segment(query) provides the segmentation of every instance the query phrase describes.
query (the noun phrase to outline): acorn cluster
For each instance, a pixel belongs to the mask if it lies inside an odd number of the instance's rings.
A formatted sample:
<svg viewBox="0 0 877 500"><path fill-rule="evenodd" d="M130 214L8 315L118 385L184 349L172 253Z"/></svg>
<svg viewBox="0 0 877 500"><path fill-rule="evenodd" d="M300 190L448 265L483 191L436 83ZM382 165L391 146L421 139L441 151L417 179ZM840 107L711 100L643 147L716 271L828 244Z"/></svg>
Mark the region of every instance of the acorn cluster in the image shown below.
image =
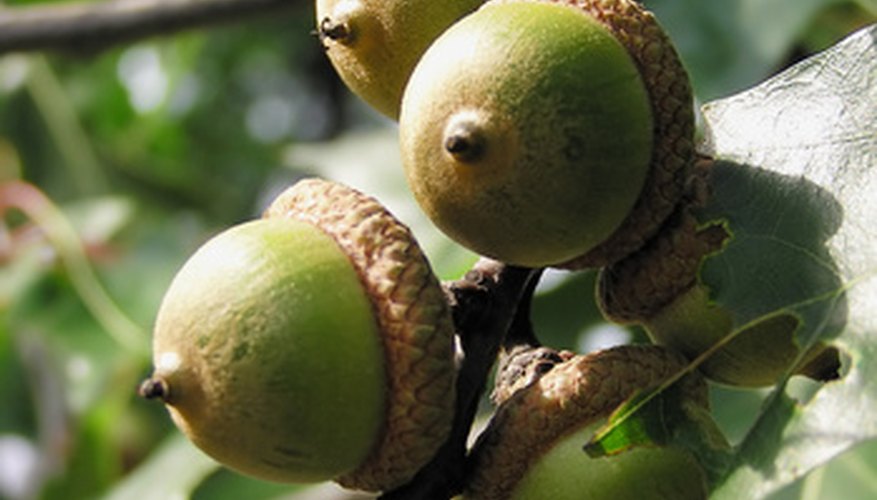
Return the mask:
<svg viewBox="0 0 877 500"><path fill-rule="evenodd" d="M712 303L698 276L698 265L732 238L720 225L700 227L690 213L697 204L692 93L688 78L671 43L652 14L632 0L316 0L316 21L320 42L344 83L376 110L399 122L401 155L408 184L419 205L437 227L461 245L508 268L599 269L598 300L608 320L643 325L657 345L624 346L584 355L542 347L534 339L497 341L493 359L479 359L460 349L466 307L437 279L411 231L373 198L341 184L319 179L301 180L278 196L259 219L230 228L204 244L182 267L166 294L155 321L153 374L141 385L141 395L163 401L176 425L202 450L230 468L267 480L304 483L331 480L353 489L388 493L422 479L424 469L472 423L462 416L461 392L469 382L460 366L502 358L496 377L494 417L465 455L462 477L449 479L443 495L477 499L532 498L705 498L709 482L694 453L670 440L656 440L609 457L590 459L580 448L632 398L675 390L672 403L682 415L709 415L706 377L728 385L772 385L793 363L802 374L824 357L824 347L803 355L794 350L755 359L750 351L770 354L775 336L787 340L797 326L795 317L778 316L754 327L759 332L715 352L695 370L692 364L731 331L729 312ZM526 316L532 285L511 313ZM715 433L708 419L699 421L705 433Z"/></svg>

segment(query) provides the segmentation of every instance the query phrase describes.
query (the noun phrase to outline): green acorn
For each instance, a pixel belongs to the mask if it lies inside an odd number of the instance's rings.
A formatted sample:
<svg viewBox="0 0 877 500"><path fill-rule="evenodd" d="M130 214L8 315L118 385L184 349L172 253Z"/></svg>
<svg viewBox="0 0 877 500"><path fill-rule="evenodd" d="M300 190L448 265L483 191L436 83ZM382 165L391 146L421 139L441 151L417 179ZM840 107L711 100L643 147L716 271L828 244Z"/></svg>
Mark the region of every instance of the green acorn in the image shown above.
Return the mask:
<svg viewBox="0 0 877 500"><path fill-rule="evenodd" d="M463 498L468 500L545 499L559 500L606 499L621 500L668 499L704 499L707 495L706 475L693 454L686 450L671 446L635 447L616 455L592 459L581 449L616 409L637 393L657 386L684 369L687 360L672 351L656 346L622 346L585 355L578 355L559 363L529 385L521 388L502 403L485 431L480 435L471 454L472 471ZM679 382L687 404L706 409L708 405L706 387L701 377L689 376Z"/></svg>
<svg viewBox="0 0 877 500"><path fill-rule="evenodd" d="M453 25L434 42L416 66L404 93L400 123L402 158L408 182L419 204L438 228L472 251L512 264L527 266L600 267L630 254L654 234L681 197L691 163L694 119L691 92L687 77L670 42L651 13L632 0L566 2L547 0L492 0Z"/></svg>
<svg viewBox="0 0 877 500"><path fill-rule="evenodd" d="M164 401L176 425L200 448L227 467L259 478L287 482L312 482L333 479L347 487L375 491L390 489L407 482L447 438L453 413L455 374L452 319L442 290L410 231L373 199L347 187L321 180L305 180L282 193L267 210L263 218L236 226L211 239L185 263L165 295L157 318L154 337L154 372L141 388L142 395Z"/></svg>

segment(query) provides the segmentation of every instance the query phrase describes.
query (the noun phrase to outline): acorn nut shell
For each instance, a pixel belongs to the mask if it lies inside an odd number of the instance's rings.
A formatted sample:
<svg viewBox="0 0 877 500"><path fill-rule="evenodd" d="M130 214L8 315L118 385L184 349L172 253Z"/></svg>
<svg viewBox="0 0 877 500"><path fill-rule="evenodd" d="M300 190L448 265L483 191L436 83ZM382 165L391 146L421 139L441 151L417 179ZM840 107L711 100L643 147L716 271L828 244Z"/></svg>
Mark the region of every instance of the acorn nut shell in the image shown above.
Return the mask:
<svg viewBox="0 0 877 500"><path fill-rule="evenodd" d="M454 391L453 326L444 293L410 231L371 198L345 186L311 178L301 181L278 196L261 219L233 227L210 240L188 260L169 288L159 312L154 337L154 372L141 389L143 395L164 400L176 424L203 450L230 468L264 479L288 482L308 482L332 479L347 487L372 491L389 490L408 481L447 438L453 414Z"/></svg>

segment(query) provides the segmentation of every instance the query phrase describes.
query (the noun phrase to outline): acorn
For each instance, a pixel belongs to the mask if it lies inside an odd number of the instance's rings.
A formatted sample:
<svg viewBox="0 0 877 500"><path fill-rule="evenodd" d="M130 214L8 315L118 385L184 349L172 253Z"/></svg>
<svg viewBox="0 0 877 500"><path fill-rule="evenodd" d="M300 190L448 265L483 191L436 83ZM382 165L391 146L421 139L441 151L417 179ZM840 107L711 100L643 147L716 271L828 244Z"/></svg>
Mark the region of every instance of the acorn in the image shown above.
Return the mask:
<svg viewBox="0 0 877 500"><path fill-rule="evenodd" d="M484 0L316 0L317 32L331 62L341 78L352 91L381 113L395 120L398 116L403 89L417 61L432 41L456 20L477 8Z"/></svg>
<svg viewBox="0 0 877 500"><path fill-rule="evenodd" d="M174 422L194 444L221 463L244 474L279 482L313 482L333 479L345 487L372 491L389 490L408 481L447 438L453 414L455 370L452 318L444 293L411 232L373 199L343 185L314 179L299 181L276 198L260 219L233 227L212 238L189 259L175 277L160 306L154 333L154 371L141 387L142 395L164 401Z"/></svg>
<svg viewBox="0 0 877 500"><path fill-rule="evenodd" d="M553 500L608 499L701 499L707 496L707 477L692 452L669 444L665 446L636 446L620 453L592 459L583 448L621 405L635 395L656 387L682 372L687 364L683 357L665 348L645 345L628 345L576 356L556 365L531 384L520 389L501 404L485 430L479 437L471 453L471 472L463 497L468 500L533 499L549 498ZM684 403L704 410L708 408L707 388L701 377L689 374L678 381Z"/></svg>
<svg viewBox="0 0 877 500"><path fill-rule="evenodd" d="M423 55L405 89L400 120L400 143L406 178L419 204L435 225L460 244L480 254L512 264L532 267L551 266L571 268L602 267L633 252L655 233L680 200L692 161L694 118L689 80L671 43L651 13L634 1L492 0L445 31Z"/></svg>
<svg viewBox="0 0 877 500"><path fill-rule="evenodd" d="M643 325L653 342L673 348L693 361L711 349L716 350L699 363L698 370L711 380L726 385L744 387L763 387L773 385L788 371L822 381L837 378L840 365L837 349L820 342L803 352L794 338L800 322L793 314L781 312L763 317L734 331L733 311L716 303L710 296L710 290L697 276L704 259L720 251L731 236L720 223L700 224L691 212L692 205L683 204L654 239L634 254L602 270L598 279L598 301L605 317L618 323Z"/></svg>

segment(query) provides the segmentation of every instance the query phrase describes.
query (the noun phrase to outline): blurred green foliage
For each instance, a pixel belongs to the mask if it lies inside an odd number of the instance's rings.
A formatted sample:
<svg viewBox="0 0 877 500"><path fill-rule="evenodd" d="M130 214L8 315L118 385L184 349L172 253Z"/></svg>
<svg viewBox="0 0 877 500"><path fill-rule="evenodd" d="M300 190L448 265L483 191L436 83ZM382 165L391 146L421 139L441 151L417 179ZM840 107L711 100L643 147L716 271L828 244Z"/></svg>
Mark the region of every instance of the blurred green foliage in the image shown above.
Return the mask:
<svg viewBox="0 0 877 500"><path fill-rule="evenodd" d="M35 224L34 213L7 207L0 224L0 486L0 498L204 498L273 498L293 493L297 488L257 482L220 469L179 437L162 407L139 400L134 389L150 368L147 351L118 342L122 334L110 330L130 318L143 346L164 290L183 261L207 237L225 227L256 216L274 193L303 175L319 175L344 181L379 197L416 232L441 278L458 278L476 258L437 233L417 210L404 185L396 149L394 125L367 109L343 88L311 33L314 22L311 7L306 4L284 16L154 38L93 53L0 54L0 182L23 180L47 194L50 205L28 198L38 212L56 206L76 231L72 239L56 226ZM745 89L876 19L874 1L807 0L647 0L678 45L701 102ZM581 350L644 339L641 333L604 324L593 302L593 275L555 272L546 277L535 305L534 322L547 344ZM803 498L815 491L845 491L844 498L872 498L876 492L875 446L863 446L782 492L779 498ZM715 390L717 420L732 440L739 439L764 396L756 391ZM79 251L98 278L91 282L70 266ZM84 295L105 293L111 302L89 301ZM36 2L7 1L11 6Z"/></svg>

